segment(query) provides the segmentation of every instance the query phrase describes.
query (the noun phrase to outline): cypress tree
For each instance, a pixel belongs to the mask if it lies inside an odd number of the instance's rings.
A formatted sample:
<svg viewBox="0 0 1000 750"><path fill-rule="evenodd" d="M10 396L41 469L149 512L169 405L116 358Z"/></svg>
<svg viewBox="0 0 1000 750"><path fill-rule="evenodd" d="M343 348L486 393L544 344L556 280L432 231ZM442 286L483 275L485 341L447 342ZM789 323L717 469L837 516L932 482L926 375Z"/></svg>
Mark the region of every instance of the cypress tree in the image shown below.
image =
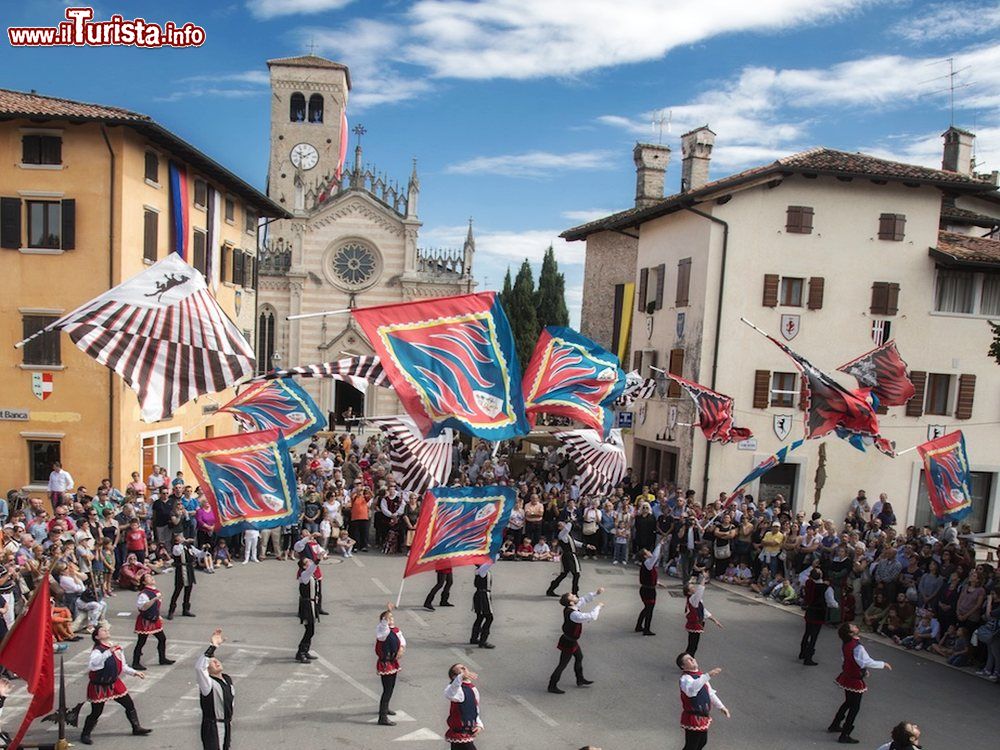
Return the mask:
<svg viewBox="0 0 1000 750"><path fill-rule="evenodd" d="M511 324L519 360L523 369L529 362L540 332L535 308L536 300L533 272L529 263L525 258L518 272L511 291L509 304L504 307Z"/></svg>
<svg viewBox="0 0 1000 750"><path fill-rule="evenodd" d="M540 273L536 298L537 315L539 330L549 325L568 327L569 320L568 311L565 300L565 280L564 275L558 271L558 265L554 255L553 247L551 245L545 252Z"/></svg>
<svg viewBox="0 0 1000 750"><path fill-rule="evenodd" d="M503 283L502 289L499 294L499 300L506 312L506 310L510 303L512 292L512 282L510 270L510 267L508 266Z"/></svg>

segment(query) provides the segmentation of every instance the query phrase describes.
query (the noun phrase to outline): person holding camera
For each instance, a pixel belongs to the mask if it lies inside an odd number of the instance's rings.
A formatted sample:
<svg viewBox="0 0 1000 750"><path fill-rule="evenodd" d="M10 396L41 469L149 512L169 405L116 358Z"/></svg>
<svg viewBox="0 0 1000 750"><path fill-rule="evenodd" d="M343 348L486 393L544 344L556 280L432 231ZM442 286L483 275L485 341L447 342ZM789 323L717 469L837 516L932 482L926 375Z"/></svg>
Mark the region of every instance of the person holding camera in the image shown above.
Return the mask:
<svg viewBox="0 0 1000 750"><path fill-rule="evenodd" d="M710 684L710 680L722 672L721 668L715 668L706 673L700 672L698 663L692 654L685 652L676 657L676 664L683 672L679 680L682 709L680 724L685 732L685 742L683 750L701 750L707 746L708 730L712 721L710 712L713 707L717 708L729 719L730 713Z"/></svg>
<svg viewBox="0 0 1000 750"><path fill-rule="evenodd" d="M861 705L861 700L867 689L865 680L869 669L881 669L892 670L891 665L887 662L872 659L860 641L858 627L851 623L844 623L837 630L842 643L843 665L841 673L836 677L836 682L844 691L844 699L827 731L831 733L839 732L838 742L842 744L857 744L860 742L851 736Z"/></svg>

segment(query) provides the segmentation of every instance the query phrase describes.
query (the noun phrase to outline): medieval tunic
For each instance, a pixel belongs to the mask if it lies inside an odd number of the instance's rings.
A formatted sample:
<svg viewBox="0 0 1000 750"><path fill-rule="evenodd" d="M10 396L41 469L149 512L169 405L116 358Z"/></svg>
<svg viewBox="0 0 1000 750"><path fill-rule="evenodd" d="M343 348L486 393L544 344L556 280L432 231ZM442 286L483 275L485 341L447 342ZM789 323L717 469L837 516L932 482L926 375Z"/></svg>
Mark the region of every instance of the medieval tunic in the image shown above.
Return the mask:
<svg viewBox="0 0 1000 750"><path fill-rule="evenodd" d="M398 627L388 625L385 620L380 620L376 628L375 652L377 657L376 668L377 673L381 676L396 674L401 668L399 662L399 651L406 646L405 638Z"/></svg>
<svg viewBox="0 0 1000 750"><path fill-rule="evenodd" d="M870 668L881 669L885 666L884 662L872 659L860 642L859 638L854 638L842 645L843 664L842 670L835 681L844 690L857 693L863 693L868 690L864 679L866 670Z"/></svg>
<svg viewBox="0 0 1000 750"><path fill-rule="evenodd" d="M120 646L110 646L97 642L90 655L88 666L89 670L87 693L87 699L93 703L101 703L119 698L128 694L128 689L120 678L123 673L127 675L133 675L137 673L127 664Z"/></svg>
<svg viewBox="0 0 1000 750"><path fill-rule="evenodd" d="M710 679L709 675L699 672L686 672L681 675L679 683L682 708L680 723L681 727L688 731L707 731L711 723L710 711L713 706L721 709L725 707L709 683Z"/></svg>
<svg viewBox="0 0 1000 750"><path fill-rule="evenodd" d="M462 674L458 674L445 690L445 697L451 702L447 724L448 728L445 735L445 739L454 744L472 743L484 725L480 717L479 706L480 695L474 683L465 680Z"/></svg>
<svg viewBox="0 0 1000 750"><path fill-rule="evenodd" d="M149 586L142 589L137 599L138 614L135 622L134 631L137 634L151 635L162 631L163 625L161 617L161 601L157 598L160 593L155 587Z"/></svg>
<svg viewBox="0 0 1000 750"><path fill-rule="evenodd" d="M202 712L201 737L204 750L229 750L231 743L231 724L233 717L235 689L231 677L224 673L219 677L213 677L208 670L209 663L216 650L215 645L210 645L196 663L195 668L199 691L199 699Z"/></svg>
<svg viewBox="0 0 1000 750"><path fill-rule="evenodd" d="M695 586L693 591L687 599L685 603L685 630L690 633L697 633L699 634L703 632L706 618L711 617L711 613L706 610L703 603L703 599L705 587L703 583Z"/></svg>

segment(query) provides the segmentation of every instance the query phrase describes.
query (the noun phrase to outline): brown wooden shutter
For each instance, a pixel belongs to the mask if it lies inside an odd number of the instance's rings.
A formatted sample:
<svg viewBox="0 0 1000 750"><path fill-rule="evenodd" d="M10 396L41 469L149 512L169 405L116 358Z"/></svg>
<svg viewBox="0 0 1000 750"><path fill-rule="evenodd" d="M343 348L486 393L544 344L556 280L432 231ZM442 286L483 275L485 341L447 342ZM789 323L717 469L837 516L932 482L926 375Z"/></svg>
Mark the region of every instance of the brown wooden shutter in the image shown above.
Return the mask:
<svg viewBox="0 0 1000 750"><path fill-rule="evenodd" d="M905 215L901 214L885 213L880 215L878 239L896 241L902 241L905 236Z"/></svg>
<svg viewBox="0 0 1000 750"><path fill-rule="evenodd" d="M814 209L812 207L800 206L788 206L786 216L786 232L808 234L812 232L813 226Z"/></svg>
<svg viewBox="0 0 1000 750"><path fill-rule="evenodd" d="M808 383L807 379L803 374L798 376L799 395L798 406L799 410L804 411L806 410L806 403L809 395L808 390Z"/></svg>
<svg viewBox="0 0 1000 750"><path fill-rule="evenodd" d="M766 307L776 307L778 303L778 293L780 277L775 274L765 274L764 278L763 293L763 299L762 304Z"/></svg>
<svg viewBox="0 0 1000 750"><path fill-rule="evenodd" d="M75 203L75 199L65 199L61 201L61 249L68 250L75 248L75 226L76 222Z"/></svg>
<svg viewBox="0 0 1000 750"><path fill-rule="evenodd" d="M755 373L753 403L753 408L762 409L769 407L770 395L770 380L771 376L770 371L762 370L757 370Z"/></svg>
<svg viewBox="0 0 1000 750"><path fill-rule="evenodd" d="M801 233L810 234L813 229L813 225L814 209L810 207L802 207L802 214Z"/></svg>
<svg viewBox="0 0 1000 750"><path fill-rule="evenodd" d="M670 350L669 357L668 372L683 377L684 350L679 348ZM677 398L681 396L681 386L675 381L671 379L668 386L667 395L670 398Z"/></svg>
<svg viewBox="0 0 1000 750"><path fill-rule="evenodd" d="M144 244L143 255L144 259L155 262L158 257L158 215L156 212L147 210L144 214Z"/></svg>
<svg viewBox="0 0 1000 750"><path fill-rule="evenodd" d="M886 286L886 306L885 315L896 315L898 311L898 302L900 287L899 283L888 283Z"/></svg>
<svg viewBox="0 0 1000 750"><path fill-rule="evenodd" d="M872 285L872 296L871 300L870 313L882 315L887 314L888 286L887 282L874 282Z"/></svg>
<svg viewBox="0 0 1000 750"><path fill-rule="evenodd" d="M689 305L689 293L691 268L692 258L685 258L678 261L678 273L675 306L681 307Z"/></svg>
<svg viewBox="0 0 1000 750"><path fill-rule="evenodd" d="M894 222L894 234L893 239L896 241L902 241L905 237L905 227L906 217L902 214L896 214Z"/></svg>
<svg viewBox="0 0 1000 750"><path fill-rule="evenodd" d="M645 312L647 300L647 291L649 268L643 268L640 270L639 281L639 287L637 297L637 308L639 312Z"/></svg>
<svg viewBox="0 0 1000 750"><path fill-rule="evenodd" d="M247 289L256 289L256 257L252 256L248 251L245 256L244 282L243 286Z"/></svg>
<svg viewBox="0 0 1000 750"><path fill-rule="evenodd" d="M822 309L823 303L825 281L824 277L811 277L809 280L808 301L807 303L808 309L813 310Z"/></svg>
<svg viewBox="0 0 1000 750"><path fill-rule="evenodd" d="M21 198L0 198L0 247L12 249L21 248Z"/></svg>
<svg viewBox="0 0 1000 750"><path fill-rule="evenodd" d="M976 380L976 375L972 374L963 374L959 376L957 404L955 414L956 419L970 419L972 416L975 388Z"/></svg>
<svg viewBox="0 0 1000 750"><path fill-rule="evenodd" d="M662 309L666 274L665 264L661 264L655 267L656 279L655 309L658 310Z"/></svg>
<svg viewBox="0 0 1000 750"><path fill-rule="evenodd" d="M907 403L905 412L907 416L920 417L923 413L923 407L927 376L926 371L910 371L910 379L914 386L915 392L913 396Z"/></svg>
<svg viewBox="0 0 1000 750"><path fill-rule="evenodd" d="M642 351L635 351L633 354L633 370L639 371L642 363ZM641 371L640 374L641 377Z"/></svg>

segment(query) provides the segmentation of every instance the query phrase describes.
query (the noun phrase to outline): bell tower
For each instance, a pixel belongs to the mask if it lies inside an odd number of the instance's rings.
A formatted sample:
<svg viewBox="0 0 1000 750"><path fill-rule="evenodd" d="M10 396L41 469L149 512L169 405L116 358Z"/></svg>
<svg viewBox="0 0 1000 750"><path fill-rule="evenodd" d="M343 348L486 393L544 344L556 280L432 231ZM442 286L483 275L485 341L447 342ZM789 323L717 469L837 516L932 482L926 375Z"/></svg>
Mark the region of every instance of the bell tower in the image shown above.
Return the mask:
<svg viewBox="0 0 1000 750"><path fill-rule="evenodd" d="M297 57L267 60L271 86L270 151L267 185L268 196L291 212L302 215L306 212L306 194L328 181L336 170L340 149L344 114L351 85L349 71L345 65L311 54Z"/></svg>

